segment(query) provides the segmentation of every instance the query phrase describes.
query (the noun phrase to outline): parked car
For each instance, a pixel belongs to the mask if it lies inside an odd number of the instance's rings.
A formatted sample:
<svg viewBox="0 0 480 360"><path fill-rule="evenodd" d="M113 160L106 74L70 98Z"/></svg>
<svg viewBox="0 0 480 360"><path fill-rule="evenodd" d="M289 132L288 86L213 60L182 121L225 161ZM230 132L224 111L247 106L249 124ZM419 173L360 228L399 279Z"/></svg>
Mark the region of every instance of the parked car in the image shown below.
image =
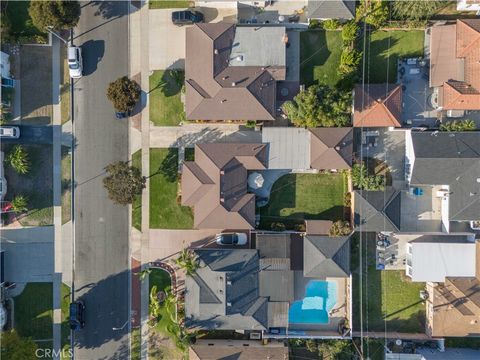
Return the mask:
<svg viewBox="0 0 480 360"><path fill-rule="evenodd" d="M0 201L3 201L7 191L7 183L6 179L4 175L4 165L3 167L4 154L1 150L0 153Z"/></svg>
<svg viewBox="0 0 480 360"><path fill-rule="evenodd" d="M188 25L190 25L196 23L200 23L204 21L204 15L201 13L197 11L185 10L181 11L176 11L172 12L172 23L179 26Z"/></svg>
<svg viewBox="0 0 480 360"><path fill-rule="evenodd" d="M69 73L71 78L81 78L83 73L83 66L81 48L76 46L70 46L67 51L68 59Z"/></svg>
<svg viewBox="0 0 480 360"><path fill-rule="evenodd" d="M115 112L115 115L116 119L122 119L127 117L130 116L131 112L129 111L125 112Z"/></svg>
<svg viewBox="0 0 480 360"><path fill-rule="evenodd" d="M74 330L78 330L82 329L85 325L85 321L84 317L85 313L85 306L84 302L80 300L70 304L70 309L69 307L70 312L69 321L70 325L70 329Z"/></svg>
<svg viewBox="0 0 480 360"><path fill-rule="evenodd" d="M247 243L247 235L244 233L222 233L215 236L215 240L218 245L246 245Z"/></svg>
<svg viewBox="0 0 480 360"><path fill-rule="evenodd" d="M15 138L15 139L20 137L20 131L19 127L15 126L0 126L0 138Z"/></svg>

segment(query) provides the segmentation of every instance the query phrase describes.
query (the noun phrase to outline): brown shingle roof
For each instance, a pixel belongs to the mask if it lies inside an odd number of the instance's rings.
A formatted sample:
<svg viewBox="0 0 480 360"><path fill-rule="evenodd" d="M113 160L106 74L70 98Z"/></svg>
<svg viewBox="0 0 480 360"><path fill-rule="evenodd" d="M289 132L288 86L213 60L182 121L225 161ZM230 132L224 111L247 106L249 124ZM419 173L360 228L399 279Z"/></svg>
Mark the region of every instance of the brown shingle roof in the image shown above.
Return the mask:
<svg viewBox="0 0 480 360"><path fill-rule="evenodd" d="M190 347L189 356L191 360L289 360L288 347L278 344L268 345L266 346L254 341L226 340L198 340L195 344Z"/></svg>
<svg viewBox="0 0 480 360"><path fill-rule="evenodd" d="M350 169L352 164L353 144L353 128L315 128L310 129L311 135L310 141L311 161L311 167L318 170L343 169Z"/></svg>
<svg viewBox="0 0 480 360"><path fill-rule="evenodd" d="M196 144L195 149L195 162L184 162L182 177L182 204L194 207L194 228L217 228L250 229L254 227L255 213L255 195L247 193L247 170L260 170L266 168L266 145L259 144L208 143L210 144Z"/></svg>
<svg viewBox="0 0 480 360"><path fill-rule="evenodd" d="M401 128L402 90L401 86L393 84L368 84L364 86L358 85L355 86L353 127L387 127L392 126Z"/></svg>
<svg viewBox="0 0 480 360"><path fill-rule="evenodd" d="M187 119L194 120L274 120L276 112L276 80L281 80L285 78L285 67L281 66L262 67L258 66L229 66L231 50L235 36L235 25L219 22L221 23L197 24L186 30L186 61L185 68L186 90L186 113Z"/></svg>

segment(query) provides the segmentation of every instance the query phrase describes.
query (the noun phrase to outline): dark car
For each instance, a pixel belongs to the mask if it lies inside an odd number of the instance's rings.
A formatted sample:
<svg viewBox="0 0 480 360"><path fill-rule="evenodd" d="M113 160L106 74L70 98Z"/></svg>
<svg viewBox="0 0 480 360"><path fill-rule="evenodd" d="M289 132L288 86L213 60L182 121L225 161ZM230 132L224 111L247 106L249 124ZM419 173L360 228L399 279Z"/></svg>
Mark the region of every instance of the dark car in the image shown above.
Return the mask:
<svg viewBox="0 0 480 360"><path fill-rule="evenodd" d="M173 24L180 26L184 25L188 25L196 23L200 23L204 21L204 17L202 13L195 11L188 10L184 10L182 11L176 11L172 13L172 20Z"/></svg>
<svg viewBox="0 0 480 360"><path fill-rule="evenodd" d="M122 119L127 117L131 115L131 112L129 111L125 111L127 112L115 112L115 115L116 119Z"/></svg>
<svg viewBox="0 0 480 360"><path fill-rule="evenodd" d="M85 306L83 302L84 301L77 301L75 302L70 304L70 318L69 316L70 329L75 330L79 330L85 326L84 313L85 315Z"/></svg>

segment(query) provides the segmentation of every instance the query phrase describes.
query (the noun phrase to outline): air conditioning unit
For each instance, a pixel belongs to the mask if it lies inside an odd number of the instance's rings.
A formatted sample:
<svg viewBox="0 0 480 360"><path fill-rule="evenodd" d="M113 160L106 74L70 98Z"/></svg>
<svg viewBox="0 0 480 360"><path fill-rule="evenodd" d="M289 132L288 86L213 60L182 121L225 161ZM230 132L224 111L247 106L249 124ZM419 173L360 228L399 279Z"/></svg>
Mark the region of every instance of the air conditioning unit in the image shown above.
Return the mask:
<svg viewBox="0 0 480 360"><path fill-rule="evenodd" d="M252 340L261 340L262 336L263 335L259 332L252 332L251 331L249 339L250 338Z"/></svg>

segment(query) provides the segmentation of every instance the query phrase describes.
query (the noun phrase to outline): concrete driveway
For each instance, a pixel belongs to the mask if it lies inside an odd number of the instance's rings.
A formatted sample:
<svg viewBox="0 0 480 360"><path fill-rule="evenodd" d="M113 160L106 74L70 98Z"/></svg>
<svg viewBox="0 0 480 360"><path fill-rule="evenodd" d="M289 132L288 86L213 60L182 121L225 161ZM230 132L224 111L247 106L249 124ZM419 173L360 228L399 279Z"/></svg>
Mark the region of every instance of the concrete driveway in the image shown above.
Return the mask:
<svg viewBox="0 0 480 360"><path fill-rule="evenodd" d="M18 283L37 282L51 282L54 269L54 230L53 226L46 226L42 227L37 227L17 229L2 229L1 234L1 246L5 253L5 280Z"/></svg>

